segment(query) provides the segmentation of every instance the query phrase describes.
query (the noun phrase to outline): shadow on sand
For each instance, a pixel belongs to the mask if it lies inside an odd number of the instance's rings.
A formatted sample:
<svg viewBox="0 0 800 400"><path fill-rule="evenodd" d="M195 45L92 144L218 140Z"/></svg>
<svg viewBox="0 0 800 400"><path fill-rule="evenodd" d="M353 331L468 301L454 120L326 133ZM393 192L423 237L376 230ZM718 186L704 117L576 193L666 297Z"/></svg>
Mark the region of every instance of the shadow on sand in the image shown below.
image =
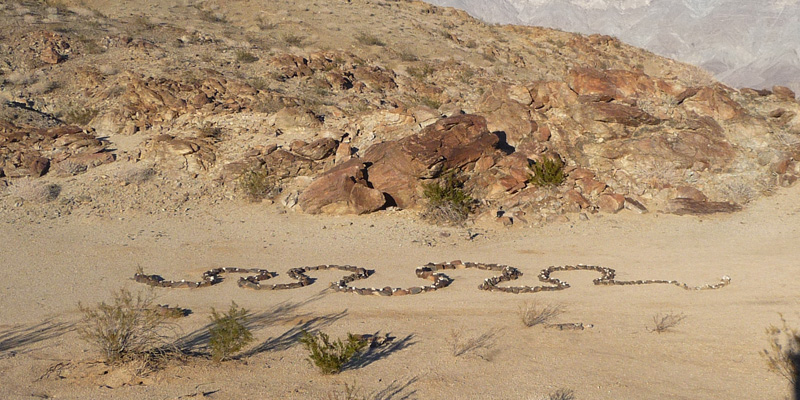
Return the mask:
<svg viewBox="0 0 800 400"><path fill-rule="evenodd" d="M17 326L5 329L0 329L0 359L11 357L26 351L30 351L29 346L51 339L58 337L73 329L74 323L58 322L54 322L51 318L42 322L29 325Z"/></svg>

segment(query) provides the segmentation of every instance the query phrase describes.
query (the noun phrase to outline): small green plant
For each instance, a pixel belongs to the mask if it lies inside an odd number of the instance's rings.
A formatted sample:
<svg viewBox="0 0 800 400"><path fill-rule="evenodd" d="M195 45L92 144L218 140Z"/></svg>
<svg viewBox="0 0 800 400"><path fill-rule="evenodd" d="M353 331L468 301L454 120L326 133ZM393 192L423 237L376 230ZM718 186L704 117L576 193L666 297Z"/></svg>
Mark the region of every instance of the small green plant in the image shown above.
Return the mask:
<svg viewBox="0 0 800 400"><path fill-rule="evenodd" d="M95 307L85 307L79 304L79 309L83 314L83 318L78 330L80 337L99 350L104 360L109 363L116 363L142 357L167 343L164 333L167 317L156 311L154 304L154 297L152 293L144 294L140 293L135 296L124 288L113 294L113 301L109 304L102 302Z"/></svg>
<svg viewBox="0 0 800 400"><path fill-rule="evenodd" d="M367 342L350 333L349 332L346 343L339 339L335 341L331 341L328 335L323 332L313 335L306 331L303 331L300 341L310 353L308 361L320 369L323 374L338 374L344 367L346 363L352 359L367 346Z"/></svg>
<svg viewBox="0 0 800 400"><path fill-rule="evenodd" d="M785 319L781 314L781 319L782 325L779 327L772 325L766 330L770 345L769 349L764 349L762 354L766 361L769 370L787 379L792 385L796 385L800 371L800 330L789 327Z"/></svg>
<svg viewBox="0 0 800 400"><path fill-rule="evenodd" d="M239 307L236 303L232 302L229 311L221 314L212 308L212 313L211 317L212 325L209 329L210 339L209 343L211 351L212 359L216 362L220 362L225 360L235 353L239 351L253 340L253 336L251 330L246 326L248 310Z"/></svg>
<svg viewBox="0 0 800 400"><path fill-rule="evenodd" d="M665 332L671 329L681 323L686 317L683 313L678 314L674 313L658 313L653 316L653 327L648 329L649 331L659 333Z"/></svg>
<svg viewBox="0 0 800 400"><path fill-rule="evenodd" d="M437 223L448 223L457 224L463 222L472 211L474 200L463 189L463 181L456 176L455 171L450 171L445 173L440 177L438 182L423 184L423 195L427 201L427 207L423 215L423 217Z"/></svg>
<svg viewBox="0 0 800 400"><path fill-rule="evenodd" d="M277 187L276 177L271 174L267 168L263 167L259 167L244 172L237 180L237 187L252 201L260 201L273 195Z"/></svg>
<svg viewBox="0 0 800 400"><path fill-rule="evenodd" d="M260 59L251 53L244 50L237 50L235 54L236 56L236 61L240 63L252 63Z"/></svg>
<svg viewBox="0 0 800 400"><path fill-rule="evenodd" d="M565 179L563 169L563 164L560 159L548 157L544 156L539 162L534 162L530 167L533 172L534 173L529 175L529 182L537 186L557 186L564 182Z"/></svg>
<svg viewBox="0 0 800 400"><path fill-rule="evenodd" d="M355 38L357 42L363 45L368 46L379 46L381 47L386 46L386 43L376 36L368 34L362 32L358 34Z"/></svg>

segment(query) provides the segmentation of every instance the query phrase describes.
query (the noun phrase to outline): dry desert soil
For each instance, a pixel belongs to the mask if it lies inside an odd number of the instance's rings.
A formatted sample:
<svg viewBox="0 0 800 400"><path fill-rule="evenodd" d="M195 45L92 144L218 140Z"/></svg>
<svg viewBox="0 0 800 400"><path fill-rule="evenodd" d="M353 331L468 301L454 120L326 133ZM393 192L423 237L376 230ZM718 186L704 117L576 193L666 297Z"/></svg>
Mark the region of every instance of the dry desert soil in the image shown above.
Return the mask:
<svg viewBox="0 0 800 400"><path fill-rule="evenodd" d="M790 392L786 381L767 370L760 352L768 346L765 328L780 323L780 312L797 327L797 228L800 224L799 187L755 202L744 212L706 217L621 213L534 229L442 228L420 223L408 212L381 212L369 216L323 217L280 212L275 206L251 205L195 210L182 217L105 218L77 216L25 224L4 224L0 230L4 277L0 294L0 355L0 398L176 398L206 395L212 398L325 398L332 393L342 394L346 383L378 398L542 398L564 387L581 399L782 399ZM304 288L280 291L253 291L239 288L232 279L205 289L154 289L159 302L191 309L193 313L177 322L182 336L196 335L206 326L211 308L226 309L232 300L249 310L257 349L252 355L218 365L205 360L190 360L150 374L141 385L121 385L128 375L104 375L90 368L55 378L45 373L54 364L97 360L97 355L73 330L81 317L77 306L107 300L117 289L143 290L145 286L131 281L137 265L171 279L195 279L210 267L231 266L268 269L277 272L276 282L289 282L284 273L291 267L324 264L351 264L376 270L374 275L356 285L404 287L419 285L413 270L424 263L456 260L510 264L526 274L513 284L536 285L538 271L549 266L583 263L616 268L619 280L676 279L694 286L717 282L723 274L732 277L731 285L717 290L689 291L671 285L593 286L593 272L561 272L554 275L572 285L568 290L518 295L477 290L477 286L491 273L472 270L448 271L454 284L439 291L404 297L363 296L332 292L326 285L343 274L337 271L312 274L317 282ZM306 351L294 342L301 329L322 330L336 336L352 333L389 333L396 340L338 376L322 376L306 361ZM522 326L517 308L529 301L562 306L564 310L553 322L581 322L590 329L571 331ZM492 331L489 348L454 357L452 343ZM664 333L649 332L656 313L683 313L686 317L678 326Z"/></svg>

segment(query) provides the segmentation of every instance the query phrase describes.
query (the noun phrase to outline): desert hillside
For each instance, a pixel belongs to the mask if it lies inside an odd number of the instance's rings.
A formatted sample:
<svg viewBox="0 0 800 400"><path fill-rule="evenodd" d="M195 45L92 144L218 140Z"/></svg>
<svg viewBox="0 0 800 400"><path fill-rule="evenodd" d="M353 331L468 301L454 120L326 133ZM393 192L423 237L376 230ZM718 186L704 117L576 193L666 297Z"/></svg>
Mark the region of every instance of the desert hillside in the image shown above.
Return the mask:
<svg viewBox="0 0 800 400"><path fill-rule="evenodd" d="M414 1L199 1L13 0L0 4L0 266L7 276L0 293L0 369L2 398L380 398L644 398L779 398L789 391L787 381L769 371L760 352L769 348L768 326L797 326L796 236L800 141L800 105L790 88L735 89L719 83L699 68L657 56L608 36L575 34L542 28L486 24L461 11ZM170 357L108 363L84 337L86 311L122 290L153 295L169 316ZM367 335L372 346L337 375L319 375L299 341L303 331ZM233 302L249 310L250 346L219 364L213 361L208 318ZM521 323L524 309L545 313L545 319ZM675 324L658 327L665 316Z"/></svg>

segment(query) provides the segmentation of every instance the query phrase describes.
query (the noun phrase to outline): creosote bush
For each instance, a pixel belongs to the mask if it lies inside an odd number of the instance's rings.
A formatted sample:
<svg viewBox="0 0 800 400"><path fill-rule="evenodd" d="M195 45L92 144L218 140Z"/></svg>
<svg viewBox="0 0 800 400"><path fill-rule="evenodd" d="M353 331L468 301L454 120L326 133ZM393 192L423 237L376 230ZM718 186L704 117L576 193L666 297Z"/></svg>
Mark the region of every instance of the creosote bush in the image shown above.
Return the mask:
<svg viewBox="0 0 800 400"><path fill-rule="evenodd" d="M792 385L796 385L800 371L800 329L790 328L785 318L781 315L782 326L778 327L773 325L765 330L769 340L770 349L764 349L762 354L766 360L769 370L787 379Z"/></svg>
<svg viewBox="0 0 800 400"><path fill-rule="evenodd" d="M313 335L306 331L303 331L300 341L310 353L308 361L320 369L323 374L338 374L342 370L346 363L352 359L367 346L367 342L350 333L349 332L346 343L339 339L335 341L331 341L328 335L323 332Z"/></svg>
<svg viewBox="0 0 800 400"><path fill-rule="evenodd" d="M113 299L111 303L102 302L95 307L85 307L79 304L79 309L84 315L78 331L81 338L89 343L100 351L104 360L109 363L121 362L143 357L168 343L165 331L167 317L155 309L154 302L154 295L150 292L146 294L139 293L135 296L124 288L113 294Z"/></svg>
<svg viewBox="0 0 800 400"><path fill-rule="evenodd" d="M441 223L458 224L463 222L471 212L474 201L463 189L463 181L457 177L454 171L445 172L437 181L431 183L423 184L423 195L427 201L427 207L422 216L427 219L436 223Z"/></svg>
<svg viewBox="0 0 800 400"><path fill-rule="evenodd" d="M534 173L529 175L529 182L537 186L557 186L564 182L565 179L563 169L563 164L560 159L548 157L542 157L541 161L532 163L530 167L533 172Z"/></svg>
<svg viewBox="0 0 800 400"><path fill-rule="evenodd" d="M251 330L246 326L248 310L239 307L236 303L232 302L229 311L221 314L212 308L212 312L211 319L212 325L209 329L210 339L209 343L211 351L212 359L216 362L220 362L225 360L235 353L242 349L254 339Z"/></svg>

